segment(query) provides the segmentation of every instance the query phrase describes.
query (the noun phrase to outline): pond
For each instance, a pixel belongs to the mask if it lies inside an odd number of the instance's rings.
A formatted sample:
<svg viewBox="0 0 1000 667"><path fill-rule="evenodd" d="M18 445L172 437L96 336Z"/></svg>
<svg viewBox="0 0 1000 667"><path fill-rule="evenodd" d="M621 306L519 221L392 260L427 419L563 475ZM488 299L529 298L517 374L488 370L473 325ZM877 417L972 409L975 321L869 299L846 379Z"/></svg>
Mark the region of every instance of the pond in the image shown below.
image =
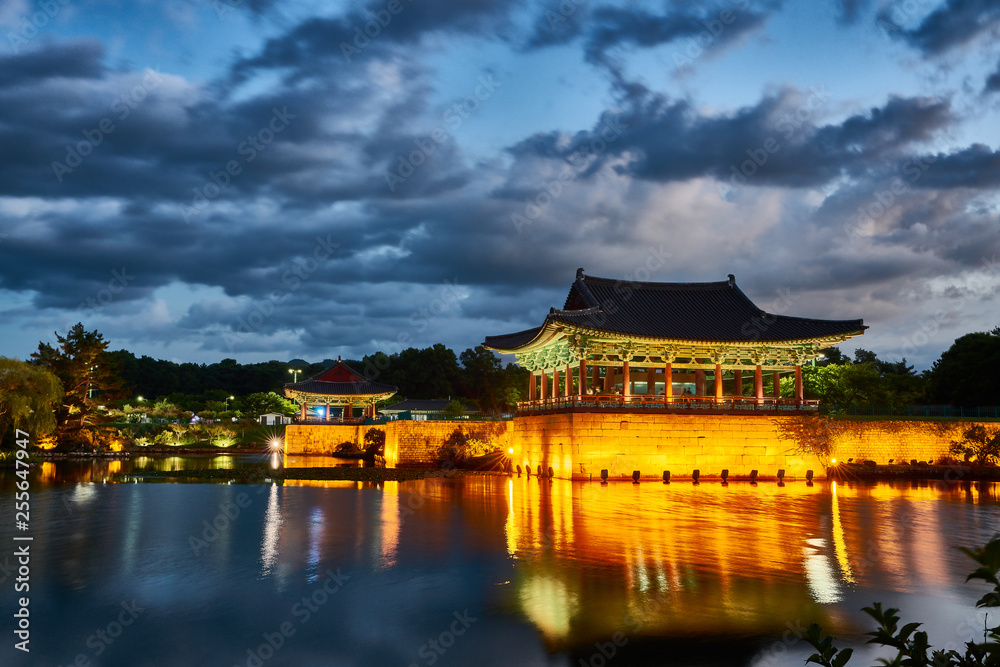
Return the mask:
<svg viewBox="0 0 1000 667"><path fill-rule="evenodd" d="M960 645L982 629L984 615L973 607L985 587L963 581L973 566L955 547L981 545L998 530L998 487L992 483L955 484L745 483L607 484L485 476L439 478L409 482L287 482L283 485L104 483L113 461L92 464L57 462L33 472L30 531L21 534L9 519L0 527L1 605L16 609L14 536L30 535L30 656L4 646L4 665L469 665L801 665L810 650L797 637L811 621L857 645L872 624L859 610L877 600L902 609L904 621L923 621L935 646ZM13 507L14 475L0 471L0 492L6 507ZM153 466L197 465L164 457ZM850 664L871 665L867 648ZM14 621L6 612L4 634L10 639ZM138 457L119 465L136 468Z"/></svg>

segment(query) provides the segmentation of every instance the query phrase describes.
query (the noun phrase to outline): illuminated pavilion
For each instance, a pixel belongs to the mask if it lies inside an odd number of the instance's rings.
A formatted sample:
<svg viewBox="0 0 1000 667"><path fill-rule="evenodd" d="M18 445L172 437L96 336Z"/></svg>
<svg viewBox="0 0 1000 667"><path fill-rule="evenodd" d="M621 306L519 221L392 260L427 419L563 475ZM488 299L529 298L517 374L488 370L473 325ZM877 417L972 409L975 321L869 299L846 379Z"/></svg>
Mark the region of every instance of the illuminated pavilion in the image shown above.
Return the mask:
<svg viewBox="0 0 1000 667"><path fill-rule="evenodd" d="M562 310L552 309L541 326L516 333L487 337L484 346L501 353L514 354L519 364L531 372L527 400L518 405L520 412L584 406L612 408L628 407L746 409L815 409L817 402L803 400L801 366L820 357L820 350L864 333L863 320L820 320L768 313L756 306L739 288L732 273L727 281L702 283L633 282L588 276L580 268ZM780 398L780 375L794 375L793 398ZM770 374L770 396L764 396L764 374ZM753 374L752 386L744 388L744 372ZM787 307L788 296L775 309Z"/></svg>
<svg viewBox="0 0 1000 667"><path fill-rule="evenodd" d="M316 375L305 380L283 385L286 397L300 404L300 421L306 421L308 406L325 406L324 421L333 421L331 417L331 408L339 408L341 412L340 421L352 418L354 405L363 407L363 417L375 417L375 404L396 394L397 387L370 380L347 365L338 357L337 363Z"/></svg>

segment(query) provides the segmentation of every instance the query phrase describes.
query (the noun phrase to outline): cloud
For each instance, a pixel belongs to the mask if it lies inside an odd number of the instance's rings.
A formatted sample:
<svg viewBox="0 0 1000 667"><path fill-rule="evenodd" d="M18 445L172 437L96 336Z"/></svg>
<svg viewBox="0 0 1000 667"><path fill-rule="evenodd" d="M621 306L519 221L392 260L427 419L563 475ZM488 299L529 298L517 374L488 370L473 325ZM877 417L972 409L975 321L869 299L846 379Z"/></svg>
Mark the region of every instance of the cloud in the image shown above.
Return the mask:
<svg viewBox="0 0 1000 667"><path fill-rule="evenodd" d="M851 24L856 22L859 18L862 12L866 10L871 3L871 0L840 0L838 8L840 12L839 21L844 24Z"/></svg>
<svg viewBox="0 0 1000 667"><path fill-rule="evenodd" d="M882 8L878 16L879 24L887 28L887 34L906 43L922 52L925 57L939 56L952 49L966 45L990 33L995 35L1000 17L1000 5L994 0L947 0L944 4L927 15L917 26L908 29L902 28L899 14L903 11L902 20L906 19L905 9L889 5Z"/></svg>
<svg viewBox="0 0 1000 667"><path fill-rule="evenodd" d="M985 83L983 93L989 93L1000 92L1000 62L998 62L996 68L987 78Z"/></svg>
<svg viewBox="0 0 1000 667"><path fill-rule="evenodd" d="M534 135L511 148L512 155L571 161L579 155L593 156L587 175L610 163L618 172L647 180L666 182L707 176L736 185L817 187L845 175L857 175L886 160L897 158L914 146L927 141L955 121L948 100L922 97L906 98L893 96L882 106L852 116L835 125L820 125L817 121L829 95L821 90L802 92L788 89L763 97L758 103L732 112L708 115L699 111L688 100L673 100L658 94L646 93L629 101L629 106L619 113L607 112L594 129L570 136L554 133ZM613 139L607 140L608 128L618 128ZM597 155L594 146L603 147Z"/></svg>
<svg viewBox="0 0 1000 667"><path fill-rule="evenodd" d="M104 47L100 42L88 40L65 43L60 42L49 43L40 48L12 56L0 56L0 89L11 88L26 83L36 84L49 79L97 79L103 75L103 67Z"/></svg>

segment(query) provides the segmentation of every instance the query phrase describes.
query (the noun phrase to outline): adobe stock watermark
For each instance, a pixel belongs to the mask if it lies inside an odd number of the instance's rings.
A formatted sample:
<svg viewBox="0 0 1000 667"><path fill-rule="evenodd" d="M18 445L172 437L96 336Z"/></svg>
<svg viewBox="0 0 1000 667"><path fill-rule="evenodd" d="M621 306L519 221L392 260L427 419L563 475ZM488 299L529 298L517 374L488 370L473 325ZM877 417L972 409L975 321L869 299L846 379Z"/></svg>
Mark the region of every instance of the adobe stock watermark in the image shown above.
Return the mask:
<svg viewBox="0 0 1000 667"><path fill-rule="evenodd" d="M237 8L242 6L245 2L242 0L213 0L212 5L217 15L220 20L227 20L229 15Z"/></svg>
<svg viewBox="0 0 1000 667"><path fill-rule="evenodd" d="M362 53L382 32L386 28L391 24L393 17L401 13L405 7L401 0L388 0L384 8L377 11L370 11L372 19L361 26L354 26L354 37L352 42L340 42L339 47L346 62L351 63L352 58Z"/></svg>
<svg viewBox="0 0 1000 667"><path fill-rule="evenodd" d="M436 297L430 300L428 304L413 311L409 317L408 322L419 335L428 329L430 322L452 308L466 296L461 293L457 276L453 281L447 279L443 281L443 286ZM388 360L381 364L382 356L376 361L370 361L366 364L364 372L367 377L374 379L389 366ZM394 342L399 348L394 350L390 349L390 354L400 352L408 345L413 342L413 335L408 331L404 330L398 332Z"/></svg>
<svg viewBox="0 0 1000 667"><path fill-rule="evenodd" d="M162 78L154 69L147 69L140 83L118 97L109 107L109 114L100 119L94 127L82 130L83 139L74 144L66 144L66 154L62 162L53 160L51 166L57 181L61 183L66 175L70 174L84 162L104 141L107 137L115 132L117 128L115 121L122 122L147 98L150 92L161 84Z"/></svg>
<svg viewBox="0 0 1000 667"><path fill-rule="evenodd" d="M89 297L77 306L78 309L89 309L91 315L96 315L102 312L104 308L111 304L118 294L122 293L129 283L135 279L135 276L128 273L124 265L120 271L116 270L111 271L111 279L107 282L107 287L100 290L94 295Z"/></svg>
<svg viewBox="0 0 1000 667"><path fill-rule="evenodd" d="M351 577L342 573L339 567L335 572L328 570L322 584L293 604L290 609L291 618L282 621L274 631L262 633L263 642L246 650L246 659L241 663L234 663L234 667L262 667L268 661L296 634L298 629L292 619L298 620L299 627L309 622L329 601L330 597L338 592Z"/></svg>
<svg viewBox="0 0 1000 667"><path fill-rule="evenodd" d="M719 39L728 26L732 25L738 18L738 12L747 9L750 4L749 0L731 0L733 7L720 10L716 17L701 22L705 29L697 35L686 40L683 52L676 51L671 55L676 69L688 67Z"/></svg>
<svg viewBox="0 0 1000 667"><path fill-rule="evenodd" d="M771 157L782 149L782 145L774 134L761 141L758 146L746 149L748 158L738 165L731 163L728 183L719 182L718 187L723 197L741 188L767 164ZM805 101L794 109L780 116L774 123L774 131L783 135L783 141L787 142L828 102L830 95L824 86L809 88L809 94Z"/></svg>
<svg viewBox="0 0 1000 667"><path fill-rule="evenodd" d="M784 287L775 290L776 297L771 303L770 309L766 309L763 315L755 316L741 326L741 333L752 341L759 340L763 334L773 326L777 320L777 316L787 311L794 303L798 299L798 295L793 294L790 288Z"/></svg>
<svg viewBox="0 0 1000 667"><path fill-rule="evenodd" d="M961 295L957 295L948 299L950 308L938 310L931 316L921 321L915 331L901 339L901 356L912 355L916 353L919 348L931 342L940 329L941 325L952 318L964 309L968 299ZM1000 266L995 255L991 258L981 257L982 268L969 279L966 286L971 292L989 290L991 281L1000 274Z"/></svg>
<svg viewBox="0 0 1000 667"><path fill-rule="evenodd" d="M98 628L86 638L85 644L92 652L95 658L102 656L129 627L133 625L145 609L133 600L129 602L124 601L120 603L121 610L117 612L113 620ZM73 660L66 664L74 667L92 667L93 663L89 654L82 652L76 655Z"/></svg>
<svg viewBox="0 0 1000 667"><path fill-rule="evenodd" d="M232 500L218 504L219 512L210 520L204 520L201 536L189 535L189 544L195 556L200 556L202 551L218 540L220 536L228 530L233 522L241 516L241 511L249 507L253 500L245 492L241 492ZM269 487L260 484L258 494Z"/></svg>
<svg viewBox="0 0 1000 667"><path fill-rule="evenodd" d="M860 205L854 215L842 226L850 242L873 235L878 232L879 221L898 204L898 198L912 190L912 184L916 183L937 159L937 155L928 155L923 157L907 160L899 167L908 182L899 177L893 179L887 189L877 191L871 198L870 203Z"/></svg>
<svg viewBox="0 0 1000 667"><path fill-rule="evenodd" d="M21 46L25 45L36 37L42 29L46 27L60 12L62 8L69 4L70 0L43 0L35 4L37 10L20 18L17 32L8 31L6 35L9 45L15 54L19 54Z"/></svg>
<svg viewBox="0 0 1000 667"><path fill-rule="evenodd" d="M927 0L904 0L895 4L890 8L884 8L879 14L876 20L876 25L886 38L891 38L890 33L901 31L904 23L912 20L919 13L924 13L929 6Z"/></svg>
<svg viewBox="0 0 1000 667"><path fill-rule="evenodd" d="M533 195L526 198L523 213L511 213L511 221L518 234L522 233L525 227L530 226L563 194L566 188L574 179L574 171L570 169L563 169L556 178L547 182ZM582 168L607 150L609 145L618 139L628 126L622 124L616 115L604 120L600 129L590 141L567 156L567 161L575 168Z"/></svg>
<svg viewBox="0 0 1000 667"><path fill-rule="evenodd" d="M573 16L580 7L585 4L587 0L562 0L554 12L552 9L547 9L544 16L549 30L554 32L564 27L564 25L569 18Z"/></svg>
<svg viewBox="0 0 1000 667"><path fill-rule="evenodd" d="M406 156L398 154L398 163L395 172L385 172L384 177L390 191L395 192L398 185L403 183L419 169L435 152L438 144L443 144L451 138L451 133L457 130L479 107L481 103L489 99L502 83L495 81L492 74L479 75L479 83L472 94L448 108L442 116L442 121L449 128L449 132L440 126L434 128L429 134L414 141L416 148Z"/></svg>
<svg viewBox="0 0 1000 667"><path fill-rule="evenodd" d="M201 186L193 188L193 196L190 206L181 205L181 214L185 223L189 223L193 217L199 214L231 184L233 178L242 173L245 165L251 164L275 139L276 135L284 131L297 116L288 112L287 105L280 110L276 107L272 108L272 115L268 122L255 132L250 134L237 145L236 152L243 160L231 159L217 171L209 171L208 178Z"/></svg>
<svg viewBox="0 0 1000 667"><path fill-rule="evenodd" d="M453 646L458 638L464 635L467 630L479 619L470 615L467 609L462 612L453 612L454 619L446 630L442 631L437 637L431 638L417 650L417 655L422 659L423 663L411 662L408 667L418 667L423 664L429 667L433 665Z"/></svg>
<svg viewBox="0 0 1000 667"><path fill-rule="evenodd" d="M292 262L292 266L283 273L281 280L285 289L273 289L265 300L255 301L251 310L245 317L238 318L233 331L223 331L223 339L230 352L234 351L237 344L244 341L273 316L277 308L284 300L286 296L299 290L304 283L309 280L320 265L328 260L341 245L331 240L331 234L325 237L317 237L311 256L306 256L301 262L297 259Z"/></svg>

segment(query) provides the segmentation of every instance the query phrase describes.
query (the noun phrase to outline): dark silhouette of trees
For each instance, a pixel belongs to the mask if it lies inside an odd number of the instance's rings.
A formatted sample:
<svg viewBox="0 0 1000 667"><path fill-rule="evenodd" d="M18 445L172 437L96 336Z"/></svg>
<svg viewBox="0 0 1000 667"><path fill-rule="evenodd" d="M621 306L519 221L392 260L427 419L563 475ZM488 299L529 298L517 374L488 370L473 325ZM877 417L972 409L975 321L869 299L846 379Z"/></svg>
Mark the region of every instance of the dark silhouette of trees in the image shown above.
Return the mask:
<svg viewBox="0 0 1000 667"><path fill-rule="evenodd" d="M934 364L930 372L931 392L936 400L963 407L990 406L1000 405L1000 330L1000 326L989 332L970 333L958 338L952 345Z"/></svg>

